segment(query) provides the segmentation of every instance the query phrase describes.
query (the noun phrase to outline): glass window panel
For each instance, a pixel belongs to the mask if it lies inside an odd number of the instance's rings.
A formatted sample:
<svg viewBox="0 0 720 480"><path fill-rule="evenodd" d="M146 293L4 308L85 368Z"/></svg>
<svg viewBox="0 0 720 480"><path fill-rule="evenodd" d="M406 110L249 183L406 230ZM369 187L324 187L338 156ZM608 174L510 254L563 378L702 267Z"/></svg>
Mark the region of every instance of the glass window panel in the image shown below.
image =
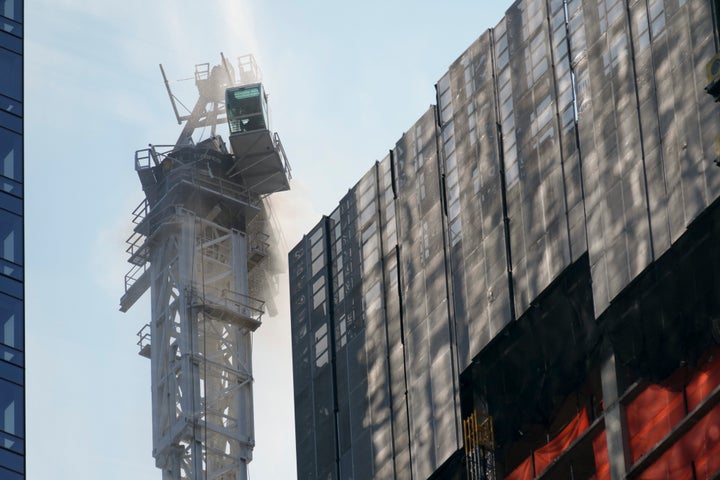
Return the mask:
<svg viewBox="0 0 720 480"><path fill-rule="evenodd" d="M447 122L451 120L453 115L453 110L452 103L451 103L441 110L441 115L440 115L443 122L443 123Z"/></svg>
<svg viewBox="0 0 720 480"><path fill-rule="evenodd" d="M608 13L608 24L613 25L617 20L621 18L623 11L623 5L620 1L616 1L614 5L609 8Z"/></svg>
<svg viewBox="0 0 720 480"><path fill-rule="evenodd" d="M8 33L17 37L22 37L23 33L22 24L19 23L12 20L7 19L3 17L0 17L0 30Z"/></svg>
<svg viewBox="0 0 720 480"><path fill-rule="evenodd" d="M561 59L560 61L556 61L556 63L562 62L562 58L567 54L567 43L566 39L564 35L564 28L561 33L563 34L561 38L556 37L557 45L555 57Z"/></svg>
<svg viewBox="0 0 720 480"><path fill-rule="evenodd" d="M508 65L509 61L509 58L508 49L505 49L498 55L497 66L498 69L501 69Z"/></svg>
<svg viewBox="0 0 720 480"><path fill-rule="evenodd" d="M453 152L446 156L446 168L447 170L451 170L455 168L456 164L456 157L454 152Z"/></svg>
<svg viewBox="0 0 720 480"><path fill-rule="evenodd" d="M23 369L16 365L0 360L0 378L22 385L24 382Z"/></svg>
<svg viewBox="0 0 720 480"><path fill-rule="evenodd" d="M443 128L442 132L443 142L445 143L449 141L454 135L454 126L453 122L448 122Z"/></svg>
<svg viewBox="0 0 720 480"><path fill-rule="evenodd" d="M14 195L19 197L23 197L23 191L22 184L13 180L0 176L0 190Z"/></svg>
<svg viewBox="0 0 720 480"><path fill-rule="evenodd" d="M582 5L582 0L568 0L567 2L568 18L571 18L581 9Z"/></svg>
<svg viewBox="0 0 720 480"><path fill-rule="evenodd" d="M664 14L662 14L652 21L651 26L652 34L654 39L661 36L665 29L665 19Z"/></svg>
<svg viewBox="0 0 720 480"><path fill-rule="evenodd" d="M313 244L317 243L319 239L321 239L323 234L323 230L319 229L314 232L311 235L310 239L310 243Z"/></svg>
<svg viewBox="0 0 720 480"><path fill-rule="evenodd" d="M318 307L323 306L324 302L326 299L325 289L323 288L313 296L313 309L317 309Z"/></svg>
<svg viewBox="0 0 720 480"><path fill-rule="evenodd" d="M534 32L542 23L546 16L538 13L528 12L529 18L528 27L527 32ZM539 11L540 2L534 2L536 3L531 3L531 8L536 6ZM535 8L532 9L535 10Z"/></svg>
<svg viewBox="0 0 720 480"><path fill-rule="evenodd" d="M23 265L23 232L22 217L0 209L0 258L7 260L20 265Z"/></svg>
<svg viewBox="0 0 720 480"><path fill-rule="evenodd" d="M460 211L460 206L459 201L455 201L457 202L452 203L449 208L449 217L451 220L455 218L459 215Z"/></svg>
<svg viewBox="0 0 720 480"><path fill-rule="evenodd" d="M24 480L25 478L22 474L14 472L12 472L0 466L0 477L4 480Z"/></svg>
<svg viewBox="0 0 720 480"><path fill-rule="evenodd" d="M313 293L315 293L325 285L325 278L323 277L319 277L313 284Z"/></svg>
<svg viewBox="0 0 720 480"><path fill-rule="evenodd" d="M447 74L440 79L438 83L438 91L442 93L449 89L450 83L450 76L448 72Z"/></svg>
<svg viewBox="0 0 720 480"><path fill-rule="evenodd" d="M451 246L455 246L461 239L462 233L462 227L461 220L459 217L450 223L450 228Z"/></svg>
<svg viewBox="0 0 720 480"><path fill-rule="evenodd" d="M6 210L17 214L22 216L23 207L23 203L22 199L16 196L7 194L3 192L0 192L0 209Z"/></svg>
<svg viewBox="0 0 720 480"><path fill-rule="evenodd" d="M518 162L514 161L508 165L506 179L507 184L507 188L510 188L516 184L518 180L519 176L519 171Z"/></svg>
<svg viewBox="0 0 720 480"><path fill-rule="evenodd" d="M502 70L498 77L498 84L499 86L503 86L508 83L511 79L511 71L508 67L507 69Z"/></svg>
<svg viewBox="0 0 720 480"><path fill-rule="evenodd" d="M0 0L0 15L14 20L18 22L23 22L23 15L22 0Z"/></svg>
<svg viewBox="0 0 720 480"><path fill-rule="evenodd" d="M508 82L501 88L499 96L499 100L501 104L504 104L510 97L512 93L512 86L510 82Z"/></svg>
<svg viewBox="0 0 720 480"><path fill-rule="evenodd" d="M501 107L501 118L504 120L513 113L513 104L512 97L510 97Z"/></svg>
<svg viewBox="0 0 720 480"><path fill-rule="evenodd" d="M375 185L375 180L374 169L373 172L368 174L360 181L356 190L357 191L361 192L361 196L367 193L369 189L373 188Z"/></svg>
<svg viewBox="0 0 720 480"><path fill-rule="evenodd" d="M24 354L14 348L0 344L0 359L10 362L21 367L24 366Z"/></svg>
<svg viewBox="0 0 720 480"><path fill-rule="evenodd" d="M0 379L0 430L19 437L24 437L24 412L23 389L20 385Z"/></svg>
<svg viewBox="0 0 720 480"><path fill-rule="evenodd" d="M441 109L443 109L449 105L450 103L451 98L451 94L450 90L446 91L440 95L439 102Z"/></svg>
<svg viewBox="0 0 720 480"><path fill-rule="evenodd" d="M328 363L328 358L329 358L327 350L320 355L320 356L316 358L316 367L318 368L322 367Z"/></svg>
<svg viewBox="0 0 720 480"><path fill-rule="evenodd" d="M569 26L571 47L575 58L576 58L584 52L586 48L586 41L584 21L584 15L576 15L570 22Z"/></svg>
<svg viewBox="0 0 720 480"><path fill-rule="evenodd" d="M363 267L364 273L370 272L373 268L379 261L379 251L377 248L368 252L364 255L363 260Z"/></svg>
<svg viewBox="0 0 720 480"><path fill-rule="evenodd" d="M20 454L25 454L25 449L24 440L20 438L5 432L0 431L0 446L11 450ZM0 478L4 479L8 478L0 474ZM0 472L4 472L1 467ZM0 465L4 465L3 464L0 460Z"/></svg>
<svg viewBox="0 0 720 480"><path fill-rule="evenodd" d="M564 8L557 8L559 9L552 14L552 26L553 30L557 30L562 27L564 30L565 21L565 17Z"/></svg>
<svg viewBox="0 0 720 480"><path fill-rule="evenodd" d="M536 83L548 69L548 63L546 59L543 59L541 63L533 68L533 78Z"/></svg>
<svg viewBox="0 0 720 480"><path fill-rule="evenodd" d="M508 118L503 121L502 126L503 131L505 136L509 137L512 135L514 142L514 133L515 123L514 116L510 115Z"/></svg>
<svg viewBox="0 0 720 480"><path fill-rule="evenodd" d="M0 109L0 128L8 129L20 133L23 131L22 118L16 115L12 114Z"/></svg>
<svg viewBox="0 0 720 480"><path fill-rule="evenodd" d="M323 253L324 249L324 244L323 242L319 242L312 246L311 253L311 258L314 260L318 258Z"/></svg>
<svg viewBox="0 0 720 480"><path fill-rule="evenodd" d="M19 117L23 116L23 110L21 101L14 100L4 95L0 95L0 110L4 110L4 111Z"/></svg>
<svg viewBox="0 0 720 480"><path fill-rule="evenodd" d="M23 50L23 41L21 37L10 34L0 34L0 49L9 52L13 52L18 55L21 55ZM17 78L21 78L22 70L21 70L16 74L11 75L11 79Z"/></svg>
<svg viewBox="0 0 720 480"><path fill-rule="evenodd" d="M358 205L360 209L364 208L374 197L375 195L375 190L374 188L370 188L362 194L359 200Z"/></svg>
<svg viewBox="0 0 720 480"><path fill-rule="evenodd" d="M362 250L363 258L366 259L370 258L373 254L377 254L378 248L378 235L372 235L366 243L362 246Z"/></svg>
<svg viewBox="0 0 720 480"><path fill-rule="evenodd" d="M0 465L6 468L14 470L20 472L24 472L24 460L23 456L17 454L0 448ZM4 476L4 470L0 470L1 475L0 476L3 480L10 478L16 478Z"/></svg>
<svg viewBox="0 0 720 480"><path fill-rule="evenodd" d="M374 222L362 231L361 239L362 243L366 243L369 238L376 232L377 228L377 222Z"/></svg>
<svg viewBox="0 0 720 480"><path fill-rule="evenodd" d="M567 129L569 127L573 124L574 114L574 106L570 105L562 114L562 123L563 129Z"/></svg>
<svg viewBox="0 0 720 480"><path fill-rule="evenodd" d="M374 201L368 205L361 213L359 219L359 223L361 226L368 222L372 218L374 217L375 213L375 203Z"/></svg>
<svg viewBox="0 0 720 480"><path fill-rule="evenodd" d="M314 260L313 259L312 268L312 276L316 276L314 275L319 272L325 265L325 256L321 255L319 257Z"/></svg>
<svg viewBox="0 0 720 480"><path fill-rule="evenodd" d="M499 37L496 43L496 51L502 51L506 49L507 47L507 36L503 35L504 36Z"/></svg>
<svg viewBox="0 0 720 480"><path fill-rule="evenodd" d="M23 298L23 285L22 283L4 275L0 275L0 292L13 296L17 298Z"/></svg>
<svg viewBox="0 0 720 480"><path fill-rule="evenodd" d="M506 19L503 17L497 25L494 30L494 32L499 42L502 37L503 37L506 31Z"/></svg>
<svg viewBox="0 0 720 480"><path fill-rule="evenodd" d="M390 270L389 273L389 285L391 286L397 283L398 279L398 274L397 265L393 265Z"/></svg>
<svg viewBox="0 0 720 480"><path fill-rule="evenodd" d="M370 287L364 297L364 303L366 313L371 311L375 309L379 304L380 297L381 291L381 286L379 282L377 282L371 287Z"/></svg>

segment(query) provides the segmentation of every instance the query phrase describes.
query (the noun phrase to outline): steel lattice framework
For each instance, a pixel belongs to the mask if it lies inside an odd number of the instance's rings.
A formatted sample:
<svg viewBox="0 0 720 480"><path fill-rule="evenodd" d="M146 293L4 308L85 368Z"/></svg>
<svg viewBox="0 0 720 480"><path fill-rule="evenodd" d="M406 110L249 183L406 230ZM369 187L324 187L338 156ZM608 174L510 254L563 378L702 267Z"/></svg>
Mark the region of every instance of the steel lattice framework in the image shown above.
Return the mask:
<svg viewBox="0 0 720 480"><path fill-rule="evenodd" d="M233 148L239 155L229 152L220 136L214 136L214 125L226 120L220 94L234 83L234 72L223 59L223 64L211 70L206 66L196 67L196 81L200 97L191 115L177 119L187 122L175 147L152 147L136 152L135 167L147 197L133 213L134 233L128 240L131 269L127 276L120 309L125 312L149 288L151 292L151 322L139 332L140 354L151 359L153 455L166 480L199 479L246 480L248 467L254 446L252 352L252 334L260 325L266 306L258 297L271 285L269 266L269 215L263 202L265 195L288 188L289 169L278 137L267 129L230 137ZM213 136L196 144L191 139L195 127L213 125ZM271 145L260 155L252 155L246 146L259 140ZM249 188L244 176L252 176L254 186L265 173L273 179L261 188ZM248 57L242 57L239 66L242 72Z"/></svg>

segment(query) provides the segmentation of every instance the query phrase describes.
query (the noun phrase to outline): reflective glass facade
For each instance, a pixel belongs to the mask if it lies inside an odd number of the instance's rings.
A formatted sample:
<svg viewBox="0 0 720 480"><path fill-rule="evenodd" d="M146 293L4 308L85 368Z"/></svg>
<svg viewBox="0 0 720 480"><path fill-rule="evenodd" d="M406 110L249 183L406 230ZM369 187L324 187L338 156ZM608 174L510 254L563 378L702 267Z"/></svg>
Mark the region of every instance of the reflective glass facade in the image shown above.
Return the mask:
<svg viewBox="0 0 720 480"><path fill-rule="evenodd" d="M23 168L23 4L21 0L0 0L0 78L0 478L13 480L25 478L24 343L24 287Z"/></svg>
<svg viewBox="0 0 720 480"><path fill-rule="evenodd" d="M496 26L482 34L450 67L437 84L437 104L412 125L391 150L289 254L290 266L298 471L299 478L451 478L445 469L464 447L462 419L478 408L498 418L498 479L518 469L518 479L539 477L536 464L523 476L524 460L562 445L566 448L587 429L579 454L591 465L578 471L582 459L554 469L575 468L576 479L596 475L592 456L623 449L616 427L622 416L618 397L629 393L619 370L636 380L665 378L638 357L664 363L639 342L693 311L665 303L661 314L647 298L634 303L626 298L653 275L660 276L682 244L705 211L715 211L720 190L720 171L714 166L716 137L720 134L720 109L705 92L705 66L719 48L713 20L718 3L711 0L524 0L515 2ZM698 317L720 309L700 281L691 297L708 309ZM521 398L537 409L527 415L501 403ZM648 284L648 292L668 298L674 286ZM530 423L534 428L525 444L518 436ZM492 363L493 369L476 366L493 358ZM624 368L610 367L617 357ZM633 466L638 476L645 466Z"/></svg>

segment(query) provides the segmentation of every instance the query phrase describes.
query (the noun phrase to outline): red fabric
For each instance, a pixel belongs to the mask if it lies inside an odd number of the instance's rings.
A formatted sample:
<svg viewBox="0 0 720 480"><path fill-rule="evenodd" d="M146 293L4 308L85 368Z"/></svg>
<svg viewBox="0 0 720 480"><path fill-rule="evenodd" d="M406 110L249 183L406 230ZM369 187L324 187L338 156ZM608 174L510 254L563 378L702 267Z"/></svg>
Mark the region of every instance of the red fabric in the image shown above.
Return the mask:
<svg viewBox="0 0 720 480"><path fill-rule="evenodd" d="M706 480L711 478L720 471L720 405L718 405L704 417L689 431L682 437L655 462L640 475L639 480L692 480L692 462L695 462L696 475L698 480Z"/></svg>
<svg viewBox="0 0 720 480"><path fill-rule="evenodd" d="M533 480L533 476L532 455L524 460L521 464L508 475L505 476L505 480Z"/></svg>
<svg viewBox="0 0 720 480"><path fill-rule="evenodd" d="M634 463L646 453L676 426L685 417L685 410L682 392L677 392L666 389L659 385L650 385L625 408L629 438L629 443L632 463Z"/></svg>
<svg viewBox="0 0 720 480"><path fill-rule="evenodd" d="M703 480L711 478L720 471L720 404L713 408L683 439L695 449L697 453L692 457L695 462L696 472L698 480Z"/></svg>
<svg viewBox="0 0 720 480"><path fill-rule="evenodd" d="M578 438L589 426L589 422L586 410L584 408L562 431L547 444L534 452L535 462L535 470L538 476L550 466L550 464L564 452L574 440Z"/></svg>
<svg viewBox="0 0 720 480"><path fill-rule="evenodd" d="M604 428L593 440L593 446L595 466L596 473L592 478L592 480L610 480L609 458L607 449L606 434Z"/></svg>
<svg viewBox="0 0 720 480"><path fill-rule="evenodd" d="M701 365L698 370L693 376L686 388L687 399L688 403L688 410L692 412L720 383L720 349L715 349L709 356L706 362Z"/></svg>

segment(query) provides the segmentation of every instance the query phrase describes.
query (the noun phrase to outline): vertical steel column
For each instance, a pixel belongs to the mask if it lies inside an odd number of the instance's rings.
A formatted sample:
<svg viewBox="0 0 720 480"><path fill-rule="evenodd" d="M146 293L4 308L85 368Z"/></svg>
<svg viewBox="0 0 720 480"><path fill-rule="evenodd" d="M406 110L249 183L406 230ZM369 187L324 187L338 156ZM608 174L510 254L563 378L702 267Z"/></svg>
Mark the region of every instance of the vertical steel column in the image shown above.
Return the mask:
<svg viewBox="0 0 720 480"><path fill-rule="evenodd" d="M601 366L601 381L603 397L606 435L607 447L610 468L611 480L621 480L625 478L628 465L627 457L625 420L622 407L619 401L620 392L618 387L617 370L614 353L608 348Z"/></svg>

